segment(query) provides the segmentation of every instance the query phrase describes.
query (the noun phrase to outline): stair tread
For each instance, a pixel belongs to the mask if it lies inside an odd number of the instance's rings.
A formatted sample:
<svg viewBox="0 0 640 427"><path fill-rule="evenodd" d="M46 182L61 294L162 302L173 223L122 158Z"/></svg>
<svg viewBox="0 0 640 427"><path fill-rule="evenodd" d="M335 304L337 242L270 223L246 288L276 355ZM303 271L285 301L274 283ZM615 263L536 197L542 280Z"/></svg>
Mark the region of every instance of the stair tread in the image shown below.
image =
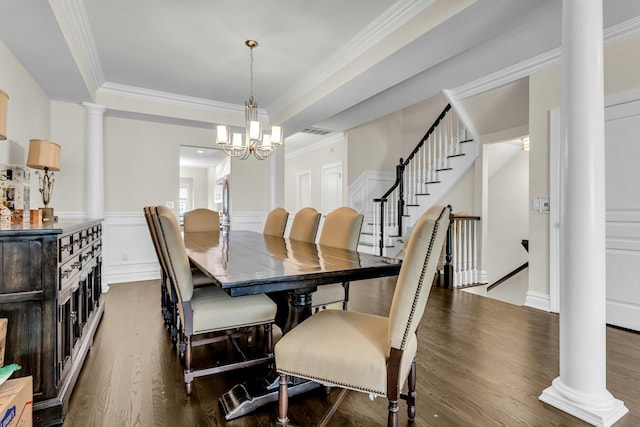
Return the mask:
<svg viewBox="0 0 640 427"><path fill-rule="evenodd" d="M444 171L448 171L453 169L451 168L443 168L441 169L436 169L436 172Z"/></svg>
<svg viewBox="0 0 640 427"><path fill-rule="evenodd" d="M466 140L460 141L460 143L464 143L473 142L473 139L470 139Z"/></svg>
<svg viewBox="0 0 640 427"><path fill-rule="evenodd" d="M405 204L405 206L410 207L418 207L421 205L417 204Z"/></svg>
<svg viewBox="0 0 640 427"><path fill-rule="evenodd" d="M425 182L425 184L434 184L441 183L441 181L428 181L430 182Z"/></svg>
<svg viewBox="0 0 640 427"><path fill-rule="evenodd" d="M447 158L452 158L464 156L466 155L463 153L461 154L448 155Z"/></svg>
<svg viewBox="0 0 640 427"><path fill-rule="evenodd" d="M430 195L430 193L416 193L416 196L426 196Z"/></svg>
<svg viewBox="0 0 640 427"><path fill-rule="evenodd" d="M364 235L372 235L375 233L371 232L362 232L359 234Z"/></svg>

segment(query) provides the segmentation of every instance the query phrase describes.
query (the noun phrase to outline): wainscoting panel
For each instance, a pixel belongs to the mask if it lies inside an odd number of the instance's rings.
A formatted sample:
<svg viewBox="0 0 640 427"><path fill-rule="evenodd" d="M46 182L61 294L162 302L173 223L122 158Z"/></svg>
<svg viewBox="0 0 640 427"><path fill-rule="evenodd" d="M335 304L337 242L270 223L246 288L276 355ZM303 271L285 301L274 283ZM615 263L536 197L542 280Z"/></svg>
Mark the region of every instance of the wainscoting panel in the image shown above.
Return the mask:
<svg viewBox="0 0 640 427"><path fill-rule="evenodd" d="M640 210L607 210L607 238L606 242L607 256L607 322L616 325L635 330L640 332Z"/></svg>
<svg viewBox="0 0 640 427"><path fill-rule="evenodd" d="M637 136L640 131L640 100L637 99L638 93L631 93L630 97L636 96L617 105L608 106L605 111L606 124L605 128L606 152L605 160L606 184L606 267L607 293L607 322L619 326L640 331L640 193L637 189L637 184L640 180L640 171L637 166L637 160L640 155L640 147Z"/></svg>
<svg viewBox="0 0 640 427"><path fill-rule="evenodd" d="M232 210L230 219L231 223L231 230L246 230L258 232L262 233L267 216L267 212L233 212Z"/></svg>
<svg viewBox="0 0 640 427"><path fill-rule="evenodd" d="M103 276L103 288L108 288L108 284L156 279L160 277L160 269L150 236L143 212L106 212L104 225Z"/></svg>
<svg viewBox="0 0 640 427"><path fill-rule="evenodd" d="M103 245L103 287L106 291L111 283L129 282L158 279L160 275L160 269L144 216L142 212L109 212L105 213ZM231 230L247 230L262 232L267 213L263 212L245 212L231 213Z"/></svg>

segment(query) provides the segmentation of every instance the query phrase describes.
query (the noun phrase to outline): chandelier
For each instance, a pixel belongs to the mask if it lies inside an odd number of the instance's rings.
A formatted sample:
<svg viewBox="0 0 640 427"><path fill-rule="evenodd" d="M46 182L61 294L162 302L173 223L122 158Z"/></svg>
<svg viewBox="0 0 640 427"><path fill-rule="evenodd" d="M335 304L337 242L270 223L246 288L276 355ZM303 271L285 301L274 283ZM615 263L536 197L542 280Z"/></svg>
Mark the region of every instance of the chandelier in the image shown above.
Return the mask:
<svg viewBox="0 0 640 427"><path fill-rule="evenodd" d="M250 155L254 155L257 159L262 160L270 156L283 142L283 135L281 126L270 126L270 133L263 133L262 129L262 125L258 119L258 106L253 97L253 49L258 46L258 42L254 40L248 40L244 43L250 48L250 97L245 103L245 137L240 133L232 133L230 127L222 125L217 126L217 135L216 142L224 151L229 156L239 158L243 160L248 158Z"/></svg>

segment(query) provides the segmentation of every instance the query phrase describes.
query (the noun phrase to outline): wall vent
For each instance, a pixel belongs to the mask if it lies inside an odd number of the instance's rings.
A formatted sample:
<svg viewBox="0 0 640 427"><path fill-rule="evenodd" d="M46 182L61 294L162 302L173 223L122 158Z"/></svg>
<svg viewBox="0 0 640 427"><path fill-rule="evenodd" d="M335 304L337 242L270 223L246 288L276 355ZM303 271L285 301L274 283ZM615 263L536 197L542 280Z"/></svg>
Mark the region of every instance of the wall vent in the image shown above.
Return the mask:
<svg viewBox="0 0 640 427"><path fill-rule="evenodd" d="M301 131L301 132L311 134L324 136L325 135L332 133L332 131L318 128L309 127L302 130Z"/></svg>

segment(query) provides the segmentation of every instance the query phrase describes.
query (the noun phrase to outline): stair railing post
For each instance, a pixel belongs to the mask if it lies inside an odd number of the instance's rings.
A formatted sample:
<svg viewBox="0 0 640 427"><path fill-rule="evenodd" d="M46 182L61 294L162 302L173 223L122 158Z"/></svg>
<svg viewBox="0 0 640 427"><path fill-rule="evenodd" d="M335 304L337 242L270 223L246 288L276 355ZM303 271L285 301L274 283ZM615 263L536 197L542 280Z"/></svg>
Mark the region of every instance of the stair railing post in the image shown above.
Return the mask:
<svg viewBox="0 0 640 427"><path fill-rule="evenodd" d="M404 163L403 158L400 158L399 163L396 167L396 178L399 182L398 190L397 213L397 219L398 229L397 233L400 237L402 234L402 217L404 213L404 184L403 175L405 167Z"/></svg>
<svg viewBox="0 0 640 427"><path fill-rule="evenodd" d="M384 241L384 203L387 199L379 199L380 201L380 238L378 243L379 245L379 255L383 257Z"/></svg>
<svg viewBox="0 0 640 427"><path fill-rule="evenodd" d="M454 215L451 207L449 204L448 208L450 209L450 220L449 225L447 230L446 245L446 261L444 267L444 288L449 289L454 289L453 276L452 253L452 229L454 222Z"/></svg>

